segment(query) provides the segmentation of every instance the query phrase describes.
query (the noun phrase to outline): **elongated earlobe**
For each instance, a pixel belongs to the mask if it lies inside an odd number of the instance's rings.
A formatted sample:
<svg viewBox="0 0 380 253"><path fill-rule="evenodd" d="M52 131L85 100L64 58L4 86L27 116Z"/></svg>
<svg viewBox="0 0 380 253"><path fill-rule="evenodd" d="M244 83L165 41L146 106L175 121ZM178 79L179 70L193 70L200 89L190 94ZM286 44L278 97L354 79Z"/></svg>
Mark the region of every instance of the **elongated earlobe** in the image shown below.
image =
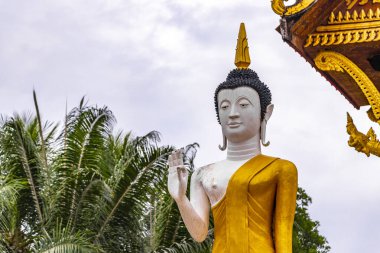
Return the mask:
<svg viewBox="0 0 380 253"><path fill-rule="evenodd" d="M274 106L273 104L269 104L266 109L266 111L263 119L261 123L261 128L260 132L261 138L260 137L262 145L266 147L270 145L270 141L266 142L266 128L267 122L271 116L274 108Z"/></svg>
<svg viewBox="0 0 380 253"><path fill-rule="evenodd" d="M227 139L225 135L223 135L223 146L219 145L219 149L222 151L226 150L227 146Z"/></svg>
<svg viewBox="0 0 380 253"><path fill-rule="evenodd" d="M261 124L261 141L262 145L266 147L270 145L270 144L269 140L267 143L266 140L266 128L267 120L264 118Z"/></svg>

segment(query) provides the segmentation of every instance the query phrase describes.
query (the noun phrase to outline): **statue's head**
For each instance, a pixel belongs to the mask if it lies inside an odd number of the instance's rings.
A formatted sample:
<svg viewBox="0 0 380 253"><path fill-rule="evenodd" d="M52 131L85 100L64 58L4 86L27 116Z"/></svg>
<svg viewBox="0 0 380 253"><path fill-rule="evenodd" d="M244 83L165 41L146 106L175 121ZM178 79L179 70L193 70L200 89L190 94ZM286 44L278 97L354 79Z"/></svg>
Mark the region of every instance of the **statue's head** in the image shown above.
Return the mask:
<svg viewBox="0 0 380 253"><path fill-rule="evenodd" d="M265 132L266 122L270 117L274 107L271 103L271 93L268 87L262 82L254 71L248 68L250 61L247 41L243 23L240 28L236 57L235 62L237 68L231 71L228 75L226 81L222 82L216 89L214 97L214 101L218 120L222 127L223 135L230 141L236 143L241 142L256 137L261 140L265 146Z"/></svg>
<svg viewBox="0 0 380 253"><path fill-rule="evenodd" d="M260 109L260 119L263 120L266 113L266 109L271 103L271 93L268 87L262 82L260 80L257 74L252 70L248 68L246 69L238 69L238 68L231 71L228 75L226 81L222 82L216 89L214 97L214 101L217 115L218 122L221 123L219 109L220 111L220 101L218 98L220 91L225 90L231 90L236 89L240 87L247 87L253 89L258 94Z"/></svg>

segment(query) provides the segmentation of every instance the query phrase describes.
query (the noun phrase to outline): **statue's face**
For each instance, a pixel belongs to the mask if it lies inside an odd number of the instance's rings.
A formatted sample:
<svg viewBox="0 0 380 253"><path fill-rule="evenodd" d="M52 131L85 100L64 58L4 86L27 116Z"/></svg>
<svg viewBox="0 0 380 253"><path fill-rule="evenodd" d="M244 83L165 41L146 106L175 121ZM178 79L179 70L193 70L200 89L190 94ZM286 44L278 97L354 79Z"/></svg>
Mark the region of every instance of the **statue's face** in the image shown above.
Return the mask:
<svg viewBox="0 0 380 253"><path fill-rule="evenodd" d="M253 89L249 87L240 87L233 89L223 89L218 94L218 107L222 132L230 142L237 143L247 140L260 135L261 113L260 101L258 93Z"/></svg>

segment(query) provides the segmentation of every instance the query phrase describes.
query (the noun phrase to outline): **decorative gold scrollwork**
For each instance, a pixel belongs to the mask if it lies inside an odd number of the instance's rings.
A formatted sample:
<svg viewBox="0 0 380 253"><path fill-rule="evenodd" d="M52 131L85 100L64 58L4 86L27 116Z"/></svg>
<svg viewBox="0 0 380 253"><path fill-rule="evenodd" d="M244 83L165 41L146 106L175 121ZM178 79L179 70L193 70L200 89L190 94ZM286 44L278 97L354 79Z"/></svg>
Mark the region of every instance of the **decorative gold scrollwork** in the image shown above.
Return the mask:
<svg viewBox="0 0 380 253"><path fill-rule="evenodd" d="M337 13L332 12L328 20L328 24L319 26L316 28L316 32L308 35L304 47L315 46L324 46L346 44L358 43L375 42L380 40L380 8L376 8L376 10L371 9L367 11L363 9L359 11L356 10L343 13L340 11Z"/></svg>
<svg viewBox="0 0 380 253"><path fill-rule="evenodd" d="M349 44L369 42L373 42L380 41L380 27L378 28L368 29L348 31L330 32L310 34L306 40L304 47L315 46L327 46L332 45Z"/></svg>
<svg viewBox="0 0 380 253"><path fill-rule="evenodd" d="M348 133L350 137L348 143L349 147L354 147L356 151L366 154L369 158L370 154L372 154L378 156L380 156L380 142L377 138L376 134L372 128L370 128L366 135L358 131L355 125L351 116L347 112L347 133Z"/></svg>
<svg viewBox="0 0 380 253"><path fill-rule="evenodd" d="M339 53L330 51L325 51L319 53L314 60L315 63L318 68L324 71L334 71L347 72L354 80L360 88L367 99L370 105L377 122L380 124L380 93L376 87L366 74L355 64L349 59L343 55Z"/></svg>
<svg viewBox="0 0 380 253"><path fill-rule="evenodd" d="M376 10L368 9L370 10L366 11L362 8L359 12L355 10L353 12L347 11L343 14L340 10L337 14L333 12L331 12L328 22L328 24L339 24L352 23L369 22L376 21L380 20L380 8L376 8Z"/></svg>
<svg viewBox="0 0 380 253"><path fill-rule="evenodd" d="M310 6L316 1L314 0L301 0L296 3L296 4L289 6L285 6L284 1L285 0L272 0L271 6L272 6L273 11L277 14L281 16L290 16L298 13L304 10Z"/></svg>
<svg viewBox="0 0 380 253"><path fill-rule="evenodd" d="M346 0L346 3L347 9L350 9L354 7L357 3L362 6L368 4L369 2L369 0ZM372 0L373 3L380 3L380 0Z"/></svg>

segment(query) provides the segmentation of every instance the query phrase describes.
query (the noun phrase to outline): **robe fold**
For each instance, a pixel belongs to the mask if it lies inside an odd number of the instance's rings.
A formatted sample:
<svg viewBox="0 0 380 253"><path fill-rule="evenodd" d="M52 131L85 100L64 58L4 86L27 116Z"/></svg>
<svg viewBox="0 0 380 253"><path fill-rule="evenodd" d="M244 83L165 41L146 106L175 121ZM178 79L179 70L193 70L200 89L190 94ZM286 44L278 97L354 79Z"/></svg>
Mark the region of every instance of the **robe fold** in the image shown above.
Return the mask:
<svg viewBox="0 0 380 253"><path fill-rule="evenodd" d="M215 238L213 246L213 253L292 253L292 230L296 204L297 182L297 170L293 163L277 158L262 155L258 155L245 163L233 174L229 181L225 196L212 208L212 212L214 220L214 234Z"/></svg>

